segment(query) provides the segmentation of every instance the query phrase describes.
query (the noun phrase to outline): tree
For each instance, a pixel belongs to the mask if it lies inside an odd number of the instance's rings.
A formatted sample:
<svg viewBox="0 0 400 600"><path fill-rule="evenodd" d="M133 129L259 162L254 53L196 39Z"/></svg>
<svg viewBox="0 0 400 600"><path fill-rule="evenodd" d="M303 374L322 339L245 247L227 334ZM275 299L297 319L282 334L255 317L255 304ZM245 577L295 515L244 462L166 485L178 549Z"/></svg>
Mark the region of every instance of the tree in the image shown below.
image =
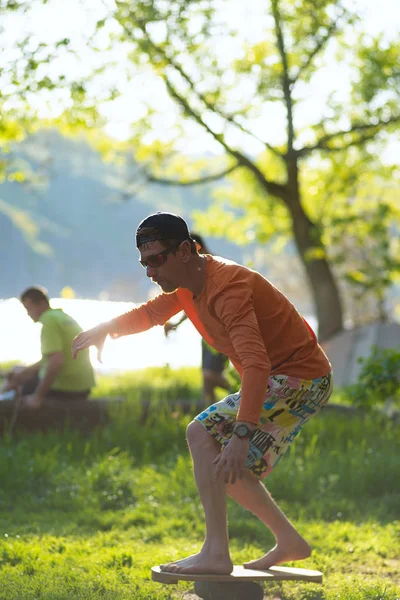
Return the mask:
<svg viewBox="0 0 400 600"><path fill-rule="evenodd" d="M149 64L163 81L170 96L178 108L181 119L192 121L209 135L224 151L224 168L201 169L197 176L165 177L158 168L149 169L148 179L159 183L192 185L229 176L234 182L233 194L237 199L239 181L242 187L243 224L258 222L255 233L263 239L267 233L283 232L292 234L309 280L314 298L322 340L343 328L343 318L341 301L324 242L323 220L314 218L321 209L321 203L311 205L303 186L305 173L315 161L337 156L344 160L353 154L358 155L347 175L355 177L361 162L372 158L371 142L379 140L383 132L390 132L400 120L398 105L399 59L396 45L382 39L373 39L357 31L360 24L340 0L272 0L265 12L258 5L259 15L265 22L265 36L256 42L240 40L226 16L236 3L225 1L222 5L211 0L173 0L167 2L118 1L114 17L121 27L120 40L133 46L131 56L137 65ZM341 55L344 76L349 77L347 99L337 97L334 90L327 96L323 111L302 125L299 120L299 108L312 84L317 80L335 52ZM274 144L268 137L268 128L261 119L266 110L273 110L276 104L284 110L286 119L285 140ZM228 61L225 46L234 38L242 54ZM255 140L262 152L248 153L245 141ZM214 208L215 220L222 213ZM168 169L174 164L167 160Z"/></svg>
<svg viewBox="0 0 400 600"><path fill-rule="evenodd" d="M22 141L26 135L34 131L37 120L37 109L32 102L34 95L39 95L45 90L50 91L61 85L62 77L50 78L43 72L43 68L55 59L56 51L28 34L16 40L14 32L11 38L8 34L13 28L14 18L22 15L28 18L31 10L41 4L41 0L0 0L0 15L1 19L0 34L0 53L2 57L2 67L0 71L0 151L1 155L0 166L0 181L9 180L23 183L32 175L15 152L14 143ZM61 40L56 47L65 46L69 40Z"/></svg>
<svg viewBox="0 0 400 600"><path fill-rule="evenodd" d="M343 327L343 311L327 243L327 230L335 221L324 216L335 201L335 195L354 182L366 168L372 170L378 147L395 128L400 119L398 106L399 72L399 54L397 45L379 36L374 38L362 32L360 20L347 9L344 1L339 0L255 0L250 4L254 13L251 28L243 26L251 7L231 0L116 0L102 0L99 4L104 10L96 25L96 32L88 32L88 42L103 57L103 65L94 72L94 76L107 70L104 37L110 36L110 47L119 45L126 53L125 69L128 80L137 72L151 72L164 86L156 88L156 100L141 119L137 119L131 142L147 180L165 185L193 185L228 179L220 194L222 205L214 206L203 222L234 235L249 234L263 242L276 234L293 238L309 280L315 303L321 340L328 337ZM60 80L59 85L71 89L73 110L69 107L67 117L87 127L99 122L98 106L105 97L90 101L90 88L96 77L87 76L78 82ZM204 133L220 151L218 158L185 160L179 154L179 144L193 125L196 137ZM157 134L156 123L167 102L162 90L167 92L176 116L167 141ZM338 66L346 84L341 91L331 86L329 73ZM280 135L275 138L270 133L271 123L284 117ZM312 103L308 95L323 91L319 103ZM79 111L80 107L94 113L89 119ZM311 106L316 113L305 115L304 107ZM310 171L319 174L312 185ZM117 94L114 86L107 97L112 98ZM235 13L241 5L242 14Z"/></svg>
<svg viewBox="0 0 400 600"><path fill-rule="evenodd" d="M44 108L51 104L53 108L48 126L64 126L70 131L104 124L99 115L96 103L92 98L87 98L84 85L86 75L79 78L75 72L73 76L66 76L64 62L67 54L75 54L78 62L78 52L70 38L66 37L50 42L41 40L33 29L29 29L29 24L32 14L45 5L50 4L49 0L0 0L0 54L2 58L0 69L0 183L6 179L23 183L35 183L38 177L38 173L28 168L27 163L22 160L15 144L20 142L28 135L45 126L47 122L43 116ZM116 96L115 90L107 90L97 100L105 101ZM42 163L43 174L39 172L39 178L46 173L46 165ZM16 37L15 31L23 33ZM96 73L101 72L102 68L97 68Z"/></svg>
<svg viewBox="0 0 400 600"><path fill-rule="evenodd" d="M328 232L326 242L330 250L331 261L341 276L344 300L347 305L347 314L353 324L359 325L378 320L383 323L389 321L389 312L387 306L388 289L400 278L400 255L399 228L392 225L400 218L400 207L398 201L398 191L387 184L378 186L375 181L370 181L365 181L358 184L356 192L341 206L336 206L335 212L330 217L332 227L326 228Z"/></svg>
<svg viewBox="0 0 400 600"><path fill-rule="evenodd" d="M17 183L36 195L40 193L51 175L51 157L42 151L31 155L27 161L20 144L24 139L47 126L63 128L66 133L87 129L92 124L102 124L94 100L86 97L83 83L84 77L79 79L75 72L73 77L67 77L63 64L66 56L78 52L67 36L51 42L42 40L30 26L32 15L47 4L49 0L0 0L0 184L6 181ZM38 254L46 254L50 252L49 246L41 242L39 236L40 228L29 211L22 210L13 203L0 196L0 215L20 231L28 245ZM52 105L51 120L43 118L43 109ZM114 90L107 90L105 99L116 96Z"/></svg>

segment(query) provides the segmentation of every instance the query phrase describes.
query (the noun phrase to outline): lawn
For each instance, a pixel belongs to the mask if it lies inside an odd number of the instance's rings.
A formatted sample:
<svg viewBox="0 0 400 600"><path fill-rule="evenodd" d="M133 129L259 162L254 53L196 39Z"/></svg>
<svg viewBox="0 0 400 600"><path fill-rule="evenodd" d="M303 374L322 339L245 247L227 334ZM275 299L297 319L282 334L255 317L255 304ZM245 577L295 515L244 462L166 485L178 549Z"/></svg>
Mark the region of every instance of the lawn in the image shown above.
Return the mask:
<svg viewBox="0 0 400 600"><path fill-rule="evenodd" d="M198 551L202 540L203 524L185 441L185 428L190 417L165 411L165 398L188 397L195 399L200 396L200 380L196 371L154 371L101 380L97 393L126 393L129 399L113 416L112 422L104 429L85 438L74 432L39 434L0 440L0 600L131 600L184 598L193 587L189 584L168 587L150 581L151 565ZM269 490L312 545L315 551L301 566L323 570L324 585L287 582L267 586L266 598L286 600L400 600L400 445L399 426L372 414L351 418L326 413L311 421L268 481ZM260 556L273 544L273 536L252 516L229 500L229 520L232 554L235 563ZM140 423L137 397L144 391L147 397L153 396L153 409L146 424Z"/></svg>

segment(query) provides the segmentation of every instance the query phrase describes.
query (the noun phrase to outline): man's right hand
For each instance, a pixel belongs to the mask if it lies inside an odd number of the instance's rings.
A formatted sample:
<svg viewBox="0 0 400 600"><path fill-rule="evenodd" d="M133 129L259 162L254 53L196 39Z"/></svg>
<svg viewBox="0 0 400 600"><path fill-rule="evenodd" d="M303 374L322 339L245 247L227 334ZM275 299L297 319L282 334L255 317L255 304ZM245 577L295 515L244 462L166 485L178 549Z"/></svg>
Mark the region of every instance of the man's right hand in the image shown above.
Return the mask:
<svg viewBox="0 0 400 600"><path fill-rule="evenodd" d="M22 382L20 377L23 370L22 368L17 369L13 368L6 374L6 378L3 385L1 389L4 392L12 390L16 390Z"/></svg>
<svg viewBox="0 0 400 600"><path fill-rule="evenodd" d="M167 337L170 331L172 331L176 330L177 325L172 323L168 321L164 324L164 333L166 337Z"/></svg>
<svg viewBox="0 0 400 600"><path fill-rule="evenodd" d="M106 322L86 331L79 333L74 339L72 343L72 355L75 360L79 352L92 346L96 346L98 351L97 354L97 359L102 363L102 359L101 357L106 337L112 330L111 322Z"/></svg>
<svg viewBox="0 0 400 600"><path fill-rule="evenodd" d="M14 378L7 376L7 378L1 387L1 392L7 392L13 390L14 390L18 387L18 383L17 382Z"/></svg>

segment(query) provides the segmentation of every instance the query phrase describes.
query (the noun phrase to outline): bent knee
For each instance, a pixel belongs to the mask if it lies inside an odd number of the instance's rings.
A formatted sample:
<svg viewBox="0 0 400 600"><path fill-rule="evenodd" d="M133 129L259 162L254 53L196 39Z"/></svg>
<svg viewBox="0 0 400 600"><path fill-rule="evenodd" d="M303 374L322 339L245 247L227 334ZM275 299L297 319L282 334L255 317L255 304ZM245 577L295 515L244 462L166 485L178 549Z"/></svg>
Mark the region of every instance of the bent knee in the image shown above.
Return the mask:
<svg viewBox="0 0 400 600"><path fill-rule="evenodd" d="M211 436L198 421L193 420L188 424L186 432L186 438L189 445L191 447L197 444L204 444L206 440L213 438Z"/></svg>

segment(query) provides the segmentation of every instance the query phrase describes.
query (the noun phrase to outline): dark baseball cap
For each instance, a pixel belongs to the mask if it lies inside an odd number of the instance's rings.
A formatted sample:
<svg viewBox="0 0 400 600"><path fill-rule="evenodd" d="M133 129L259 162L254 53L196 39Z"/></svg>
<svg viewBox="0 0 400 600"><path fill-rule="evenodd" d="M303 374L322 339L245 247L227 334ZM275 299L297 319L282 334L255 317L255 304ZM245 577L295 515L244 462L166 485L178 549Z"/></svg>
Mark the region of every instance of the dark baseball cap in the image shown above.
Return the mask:
<svg viewBox="0 0 400 600"><path fill-rule="evenodd" d="M185 220L180 216L176 214L164 212L157 212L146 217L138 226L136 232L136 243L137 247L145 243L158 240L176 240L180 242L186 240L191 240L188 226ZM141 233L142 230L147 228L153 228L157 231L152 234Z"/></svg>

